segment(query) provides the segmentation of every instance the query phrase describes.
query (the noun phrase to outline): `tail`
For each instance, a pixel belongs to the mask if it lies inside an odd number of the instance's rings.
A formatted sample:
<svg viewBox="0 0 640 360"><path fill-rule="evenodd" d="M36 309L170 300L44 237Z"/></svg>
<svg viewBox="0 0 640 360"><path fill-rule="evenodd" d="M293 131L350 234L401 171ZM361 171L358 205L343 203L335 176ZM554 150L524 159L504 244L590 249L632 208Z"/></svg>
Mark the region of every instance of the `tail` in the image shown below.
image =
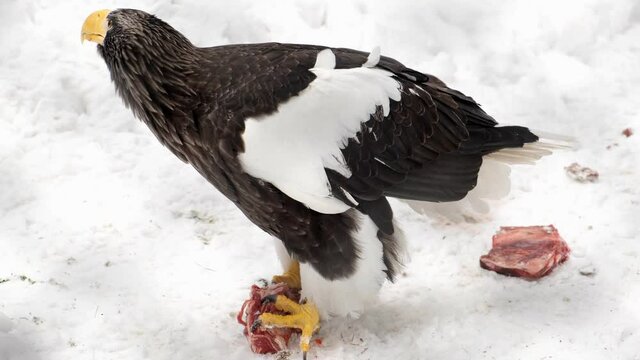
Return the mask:
<svg viewBox="0 0 640 360"><path fill-rule="evenodd" d="M508 195L511 189L510 174L512 165L526 164L531 165L543 157L557 150L574 148L576 144L573 138L539 131L532 131L526 127L516 126L496 127L470 129L470 139L462 144L456 156L452 154L452 161L456 162L461 159L470 157L480 159L478 167L475 171L477 175L472 185L468 187L462 196L450 202L443 202L439 203L411 200L404 200L415 210L430 216L439 215L451 220L469 220L478 214L484 214L489 212L489 200L498 200ZM419 175L429 177L429 174L423 173Z"/></svg>
<svg viewBox="0 0 640 360"><path fill-rule="evenodd" d="M522 147L507 147L490 153L483 158L490 159L507 164L524 164L533 165L538 160L545 156L550 155L554 150L570 149L576 147L576 142L574 138L567 136L538 131L532 131L527 128L521 127L510 127L522 129L535 137L535 139L531 138L533 141L523 143ZM502 129L505 127L500 127L496 129Z"/></svg>

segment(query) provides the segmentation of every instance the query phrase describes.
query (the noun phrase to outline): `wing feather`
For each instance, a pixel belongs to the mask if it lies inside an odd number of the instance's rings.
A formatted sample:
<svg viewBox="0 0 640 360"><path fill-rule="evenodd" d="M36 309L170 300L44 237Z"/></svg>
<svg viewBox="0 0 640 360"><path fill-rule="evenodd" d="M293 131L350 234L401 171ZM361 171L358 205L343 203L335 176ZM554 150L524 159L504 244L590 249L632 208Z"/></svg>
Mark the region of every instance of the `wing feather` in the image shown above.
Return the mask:
<svg viewBox="0 0 640 360"><path fill-rule="evenodd" d="M376 125L376 119L383 119L390 113L392 101L400 100L399 83L390 72L377 68L361 67L345 69L331 68L336 62L330 49L318 52L317 66L309 70L317 76L307 88L278 107L277 111L271 114L246 119L243 137L244 151L238 157L243 168L248 174L267 181L292 198L319 212L326 213L342 213L351 207L336 197L331 190L325 169L331 169L348 178L355 172L359 176L371 179L375 186L384 187L385 181L377 177L380 171L369 163L361 163L355 167L348 167L341 151L358 132L366 131L368 135L361 140L367 144L366 150L375 153L383 152L386 147L373 129L363 129L363 123ZM391 177L391 172L385 172L386 177Z"/></svg>
<svg viewBox="0 0 640 360"><path fill-rule="evenodd" d="M314 210L324 213L341 213L359 203L374 202L382 196L392 196L425 201L453 201L462 197L475 186L482 156L506 147L519 147L535 138L526 128L498 128L493 118L485 113L473 99L448 87L436 77L415 71L390 58L347 49L333 49L304 45L266 44L268 59L253 56L269 63L268 70L251 81L264 93L242 99L245 128L242 137L242 148L237 155L243 170L252 176L267 181L284 193ZM263 107L250 105L274 93L278 104L267 104Z"/></svg>

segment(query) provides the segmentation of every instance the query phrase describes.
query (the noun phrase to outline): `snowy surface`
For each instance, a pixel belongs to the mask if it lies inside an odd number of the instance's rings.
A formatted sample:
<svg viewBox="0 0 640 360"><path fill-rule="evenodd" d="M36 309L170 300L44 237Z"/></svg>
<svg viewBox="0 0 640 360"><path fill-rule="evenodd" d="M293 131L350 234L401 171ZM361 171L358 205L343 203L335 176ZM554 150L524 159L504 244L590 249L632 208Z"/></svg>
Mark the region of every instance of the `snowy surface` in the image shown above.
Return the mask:
<svg viewBox="0 0 640 360"><path fill-rule="evenodd" d="M404 225L413 259L397 284L385 284L378 304L359 320L332 320L320 329L323 345L312 349L310 359L640 359L640 190L640 109L640 3L634 0L528 1L299 1L198 1L194 0L90 1L0 0L0 360L132 359L255 359L233 318L254 280L279 272L271 241L189 167L170 155L116 97L106 67L91 44L80 45L80 27L87 14L100 8L135 7L158 14L199 45L270 41L315 43L369 50L380 44L382 52L416 69L437 74L451 85L473 96L500 121L576 136L582 144L577 150L558 153L534 166L520 166L512 171L513 191L486 216L469 216L461 223L416 214L403 204L394 202L396 213ZM573 250L570 260L546 278L535 282L505 277L480 269L477 259L489 250L491 235L502 225L532 225L554 223ZM578 184L565 176L563 167L575 161L600 171L598 183ZM629 126L637 132L628 139L620 133ZM294 347L291 359L300 357Z"/></svg>

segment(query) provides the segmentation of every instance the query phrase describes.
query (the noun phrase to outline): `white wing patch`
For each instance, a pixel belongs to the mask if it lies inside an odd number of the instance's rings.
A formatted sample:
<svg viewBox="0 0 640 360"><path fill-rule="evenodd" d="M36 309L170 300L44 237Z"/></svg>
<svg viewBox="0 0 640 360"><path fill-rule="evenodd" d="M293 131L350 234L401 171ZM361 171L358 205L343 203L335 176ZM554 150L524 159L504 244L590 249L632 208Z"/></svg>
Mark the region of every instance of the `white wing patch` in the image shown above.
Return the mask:
<svg viewBox="0 0 640 360"><path fill-rule="evenodd" d="M328 69L330 70L335 68L336 64L336 60L335 56L331 50L332 49L326 49L319 52L313 69Z"/></svg>
<svg viewBox="0 0 640 360"><path fill-rule="evenodd" d="M362 66L363 67L371 68L377 66L380 60L380 47L375 47L370 53L367 60Z"/></svg>
<svg viewBox="0 0 640 360"><path fill-rule="evenodd" d="M390 112L390 100L400 101L400 84L392 78L393 74L385 70L366 66L348 69L335 69L335 56L329 48L319 52L315 67L311 70L317 77L300 94L281 104L276 112L270 115L246 119L243 137L246 151L239 155L240 163L248 174L267 181L292 198L303 203L313 210L324 213L342 213L351 207L332 196L330 187L324 168L330 168L347 177L351 175L340 149L345 147L348 139L354 136L375 111L377 106L382 106L385 116ZM380 58L374 50L365 64L370 66Z"/></svg>

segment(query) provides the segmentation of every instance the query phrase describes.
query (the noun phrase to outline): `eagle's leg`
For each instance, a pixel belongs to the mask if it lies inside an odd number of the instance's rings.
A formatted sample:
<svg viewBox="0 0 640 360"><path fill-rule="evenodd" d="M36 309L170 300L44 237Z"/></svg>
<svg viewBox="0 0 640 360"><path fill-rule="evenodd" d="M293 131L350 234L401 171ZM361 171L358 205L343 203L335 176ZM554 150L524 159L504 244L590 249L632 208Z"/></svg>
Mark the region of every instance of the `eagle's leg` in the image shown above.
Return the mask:
<svg viewBox="0 0 640 360"><path fill-rule="evenodd" d="M286 283L290 288L295 289L301 289L301 285L300 266L299 262L294 260L291 263L286 271L281 275L273 276L272 281L275 283Z"/></svg>
<svg viewBox="0 0 640 360"><path fill-rule="evenodd" d="M289 315L279 315L268 313L261 314L257 323L260 325L268 327L279 327L296 328L302 331L300 339L300 346L303 353L303 358L306 359L306 354L310 347L311 338L314 332L318 329L320 318L318 310L314 303L308 302L301 304L291 300L285 296L279 295L275 297L268 296L263 300L270 301L274 301L275 308L289 313Z"/></svg>

